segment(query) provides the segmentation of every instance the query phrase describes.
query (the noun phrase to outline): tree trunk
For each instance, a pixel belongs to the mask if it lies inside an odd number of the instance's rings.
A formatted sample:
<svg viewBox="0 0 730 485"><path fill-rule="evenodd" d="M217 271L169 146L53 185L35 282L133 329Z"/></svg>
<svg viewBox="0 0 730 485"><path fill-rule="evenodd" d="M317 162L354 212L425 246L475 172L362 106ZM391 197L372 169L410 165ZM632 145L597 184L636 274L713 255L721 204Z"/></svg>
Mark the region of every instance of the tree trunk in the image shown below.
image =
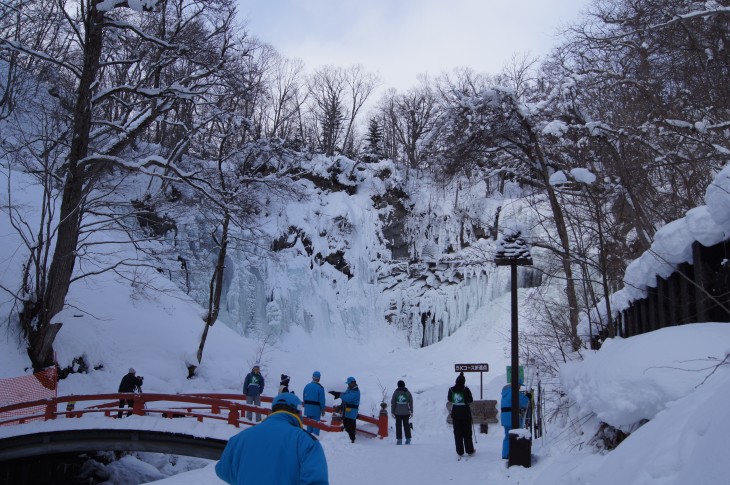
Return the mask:
<svg viewBox="0 0 730 485"><path fill-rule="evenodd" d="M523 124L527 130L534 153L534 158L537 163L547 193L554 219L556 230L560 241L562 266L566 279L566 296L568 301L569 311L570 336L572 351L578 351L581 347L581 341L578 335L579 311L578 301L572 266L572 259L568 229L562 209L553 186L550 183L550 176L545 158L533 129L523 117Z"/></svg>
<svg viewBox="0 0 730 485"><path fill-rule="evenodd" d="M217 320L219 313L223 279L228 240L228 231L230 219L230 215L227 211L224 216L222 227L222 233L217 260L213 275L211 279L209 293L209 303L208 310L205 321L205 326L197 354L198 365L202 360L202 356L209 329Z"/></svg>
<svg viewBox="0 0 730 485"><path fill-rule="evenodd" d="M66 178L64 184L56 242L42 298L29 304L34 308L29 312L24 312L27 319L29 315L38 316L35 322L25 321L29 343L28 353L34 369L38 370L53 364L53 343L61 325L51 323L52 319L63 309L75 264L83 202L85 195L85 178L83 168L78 165L88 154L92 115L93 86L97 77L102 49L103 25L103 14L94 6L90 8L86 22L85 44L83 68L79 84L74 113L73 136L66 165Z"/></svg>

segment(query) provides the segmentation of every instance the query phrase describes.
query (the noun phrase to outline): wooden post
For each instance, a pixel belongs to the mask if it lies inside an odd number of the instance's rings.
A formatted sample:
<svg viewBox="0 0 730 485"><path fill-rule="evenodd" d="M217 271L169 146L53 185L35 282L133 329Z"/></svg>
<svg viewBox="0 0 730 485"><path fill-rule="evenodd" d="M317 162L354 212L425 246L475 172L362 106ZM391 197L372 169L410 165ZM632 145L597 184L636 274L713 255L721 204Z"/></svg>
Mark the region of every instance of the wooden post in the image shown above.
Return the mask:
<svg viewBox="0 0 730 485"><path fill-rule="evenodd" d="M141 416L144 415L143 408L144 402L143 397L139 394L135 394L133 400L133 414Z"/></svg>
<svg viewBox="0 0 730 485"><path fill-rule="evenodd" d="M682 277L676 272L667 279L667 292L666 290L668 309L668 321L667 325L674 326L678 324L680 319L678 300L679 298L679 291L678 278Z"/></svg>
<svg viewBox="0 0 730 485"><path fill-rule="evenodd" d="M647 291L646 305L647 307L647 331L652 331L657 329L657 314L656 310L657 292L656 288L648 288ZM655 280L656 283L656 277Z"/></svg>
<svg viewBox="0 0 730 485"><path fill-rule="evenodd" d="M680 306L680 312L681 316L678 324L683 324L690 323L692 313L690 311L694 303L694 295L689 288L690 285L688 280L692 275L690 271L692 267L684 262L679 268L681 275L679 282L679 301L683 303Z"/></svg>
<svg viewBox="0 0 730 485"><path fill-rule="evenodd" d="M667 326L667 316L665 303L667 296L667 281L662 277L658 278L657 293L657 328L663 328Z"/></svg>
<svg viewBox="0 0 730 485"><path fill-rule="evenodd" d="M695 285L694 290L696 302L696 318L695 322L705 322L708 320L708 316L705 292L707 289L706 280L706 276L704 273L704 261L702 251L703 246L699 242L695 241L692 246L693 252L693 268Z"/></svg>
<svg viewBox="0 0 730 485"><path fill-rule="evenodd" d="M388 437L388 414L386 409L388 405L384 402L380 402L381 409L379 414L378 425L378 434L381 439L387 437Z"/></svg>
<svg viewBox="0 0 730 485"><path fill-rule="evenodd" d="M54 420L56 416L55 416L57 404L55 399L49 399L47 402L45 409L44 418L45 421L52 420Z"/></svg>
<svg viewBox="0 0 730 485"><path fill-rule="evenodd" d="M235 427L239 427L239 415L240 417L238 410L235 408L231 408L228 415L228 421L227 419L228 424L234 425Z"/></svg>

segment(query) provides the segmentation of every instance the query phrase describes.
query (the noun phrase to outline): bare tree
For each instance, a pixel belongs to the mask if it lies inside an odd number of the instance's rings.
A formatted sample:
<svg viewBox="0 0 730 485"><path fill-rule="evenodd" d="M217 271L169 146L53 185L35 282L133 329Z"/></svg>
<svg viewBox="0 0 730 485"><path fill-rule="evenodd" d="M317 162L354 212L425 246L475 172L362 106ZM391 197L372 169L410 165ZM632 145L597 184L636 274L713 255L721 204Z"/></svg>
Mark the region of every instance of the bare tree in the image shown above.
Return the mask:
<svg viewBox="0 0 730 485"><path fill-rule="evenodd" d="M53 364L53 342L62 325L52 320L63 308L74 273L85 216L89 216L89 203L110 193L103 186L115 169L128 173L150 164L169 166L180 157L187 145L182 127L190 117L193 101L211 87L211 80L229 49L228 36L234 13L230 0L218 0L203 4L189 0L159 2L154 11L134 12L124 2L109 10L99 10L107 4L92 0L79 2L61 2L53 17L36 19L19 17L22 27L40 33L48 29L63 33L65 49L59 49L55 41L33 46L5 37L0 38L0 48L53 67L61 81L49 92L58 97L60 106L69 108L70 123L59 142L67 147L64 163L57 175L63 178L57 227L53 231L53 247L45 276L26 289L19 315L20 324L28 339L29 356L35 369ZM177 140L168 153L143 157L141 162L127 163L125 159L143 138L143 134L164 124L165 115L176 113L173 132ZM126 65L128 76L123 84L112 84L114 66ZM25 2L25 8L42 8L45 4L41 0ZM128 50L128 46L136 46L134 53Z"/></svg>
<svg viewBox="0 0 730 485"><path fill-rule="evenodd" d="M315 71L309 82L309 91L313 104L313 111L319 133L319 141L322 152L329 156L334 155L340 145L341 137L345 115L344 100L344 94L346 83L342 69L329 66L325 66Z"/></svg>
<svg viewBox="0 0 730 485"><path fill-rule="evenodd" d="M361 65L348 67L344 72L344 81L347 86L350 101L349 114L343 142L343 150L351 156L355 152L351 148L353 144L353 131L356 119L361 109L374 90L377 86L379 81L376 75L371 73L363 72Z"/></svg>
<svg viewBox="0 0 730 485"><path fill-rule="evenodd" d="M304 66L303 62L298 59L293 60L278 56L274 64L272 78L269 83L269 111L267 128L265 134L269 137L279 137L285 139L294 138L297 134L296 121L299 113L306 99L306 94L302 94L302 86Z"/></svg>
<svg viewBox="0 0 730 485"><path fill-rule="evenodd" d="M406 94L396 95L389 99L385 108L396 139L404 154L408 167L412 169L420 168L421 160L421 149L425 137L431 130L436 118L436 99L430 87L424 83L420 87L411 89Z"/></svg>

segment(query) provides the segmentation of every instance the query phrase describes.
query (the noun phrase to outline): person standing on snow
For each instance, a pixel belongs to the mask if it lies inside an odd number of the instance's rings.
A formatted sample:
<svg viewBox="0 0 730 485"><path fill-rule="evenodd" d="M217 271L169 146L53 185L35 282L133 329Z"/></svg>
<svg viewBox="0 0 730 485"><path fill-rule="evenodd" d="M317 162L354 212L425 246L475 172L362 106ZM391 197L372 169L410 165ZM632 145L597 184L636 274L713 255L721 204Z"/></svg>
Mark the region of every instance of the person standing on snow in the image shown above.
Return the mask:
<svg viewBox="0 0 730 485"><path fill-rule="evenodd" d="M281 485L328 485L328 469L325 455L322 446L316 438L302 429L301 412L301 401L294 393L281 393L272 400L272 412L263 423L246 429L231 438L228 442L215 468L216 475L227 484L246 485L274 484Z"/></svg>
<svg viewBox="0 0 730 485"><path fill-rule="evenodd" d="M413 416L413 401L411 393L405 386L404 381L400 380L397 383L397 388L394 392L391 399L391 412L395 420L397 445L402 445L403 429L405 429L406 446L411 443L411 432L409 418Z"/></svg>
<svg viewBox="0 0 730 485"><path fill-rule="evenodd" d="M454 386L449 388L447 400L452 404L451 413L456 450L459 457L463 456L465 450L468 455L473 455L475 451L472 439L472 417L470 409L470 405L473 401L472 393L469 388L465 386L465 377L462 371L457 377Z"/></svg>
<svg viewBox="0 0 730 485"><path fill-rule="evenodd" d="M308 418L318 421L325 413L326 402L325 397L325 392L323 386L319 383L321 376L320 371L315 371L312 375L312 381L305 386L303 393L304 415ZM307 425L307 431L318 436L320 431L319 428Z"/></svg>
<svg viewBox="0 0 730 485"><path fill-rule="evenodd" d="M137 377L135 369L129 367L128 373L121 380L118 389L118 393L126 393L141 392L141 387L143 384L143 377ZM132 415L133 400L129 399L120 399L119 404L120 410L117 417L122 418L123 413L122 409L126 404L129 409L127 416Z"/></svg>
<svg viewBox="0 0 730 485"><path fill-rule="evenodd" d="M281 374L281 377L279 389L279 394L286 392L290 392L288 387L290 379L290 377L289 376L285 374Z"/></svg>
<svg viewBox="0 0 730 485"><path fill-rule="evenodd" d="M510 447L509 436L509 432L512 428L512 385L508 383L502 388L501 395L501 404L500 420L505 432L503 440L502 455L502 459L509 459L509 451ZM521 389L519 392L519 405L520 411L526 410L529 404L529 399ZM521 428L524 424L523 413L521 411L519 422ZM521 378L519 381L520 387L523 383Z"/></svg>
<svg viewBox="0 0 730 485"><path fill-rule="evenodd" d="M347 390L343 392L332 391L328 392L333 395L336 399L340 398L342 402L343 426L353 444L355 442L356 432L356 421L358 414L358 409L360 401L360 392L354 377L348 377L346 381L347 386Z"/></svg>
<svg viewBox="0 0 730 485"><path fill-rule="evenodd" d="M247 404L251 405L260 406L261 400L261 394L263 393L265 381L260 372L260 366L257 362L252 368L252 371L246 375L243 386L243 394L245 395ZM253 418L253 411L246 411L246 417L250 422ZM261 413L256 413L256 422L261 422Z"/></svg>

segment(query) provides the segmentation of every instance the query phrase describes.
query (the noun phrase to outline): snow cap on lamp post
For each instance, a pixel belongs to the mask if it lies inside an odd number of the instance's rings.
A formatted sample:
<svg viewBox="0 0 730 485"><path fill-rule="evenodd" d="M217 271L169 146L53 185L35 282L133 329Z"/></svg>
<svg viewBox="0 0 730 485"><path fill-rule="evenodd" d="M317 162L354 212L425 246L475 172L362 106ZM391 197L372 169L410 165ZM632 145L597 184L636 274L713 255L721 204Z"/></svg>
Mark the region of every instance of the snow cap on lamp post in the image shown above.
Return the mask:
<svg viewBox="0 0 730 485"><path fill-rule="evenodd" d="M530 253L529 246L522 236L520 231L512 231L504 234L497 242L497 247L495 255L495 264L498 266L508 266L514 264L520 266L529 266L534 264Z"/></svg>

